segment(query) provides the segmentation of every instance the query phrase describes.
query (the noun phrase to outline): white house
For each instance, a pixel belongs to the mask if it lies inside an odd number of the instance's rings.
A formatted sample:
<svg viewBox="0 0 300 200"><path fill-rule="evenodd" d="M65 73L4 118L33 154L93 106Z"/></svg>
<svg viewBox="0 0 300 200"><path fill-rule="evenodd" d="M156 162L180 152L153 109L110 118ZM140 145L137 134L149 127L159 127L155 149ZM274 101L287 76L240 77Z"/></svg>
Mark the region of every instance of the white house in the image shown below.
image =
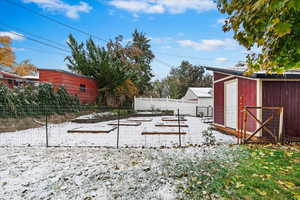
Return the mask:
<svg viewBox="0 0 300 200"><path fill-rule="evenodd" d="M190 101L197 101L199 105L212 105L213 103L212 88L202 88L190 87L187 91L185 95L182 99Z"/></svg>

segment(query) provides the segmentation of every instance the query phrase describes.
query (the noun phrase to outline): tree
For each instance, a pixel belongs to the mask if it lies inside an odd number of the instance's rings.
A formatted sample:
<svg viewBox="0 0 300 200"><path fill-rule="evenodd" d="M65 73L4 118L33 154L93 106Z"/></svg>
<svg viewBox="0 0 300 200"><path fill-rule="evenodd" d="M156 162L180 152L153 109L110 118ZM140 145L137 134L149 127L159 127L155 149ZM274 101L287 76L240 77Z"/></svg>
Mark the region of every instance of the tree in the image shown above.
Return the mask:
<svg viewBox="0 0 300 200"><path fill-rule="evenodd" d="M172 69L167 77L160 81L156 81L152 83L152 88L153 88L149 94L155 97L168 97L176 99L182 98L185 94L189 87L212 87L212 75L206 74L203 66L192 65L188 61L184 61L177 67Z"/></svg>
<svg viewBox="0 0 300 200"><path fill-rule="evenodd" d="M2 36L0 36L0 69L2 65L3 66L10 67L14 64L15 58L12 48L10 47L11 41L10 37Z"/></svg>
<svg viewBox="0 0 300 200"><path fill-rule="evenodd" d="M174 95L178 98L180 98L184 96L189 87L211 87L212 82L211 75L205 75L205 70L203 66L198 66L190 64L188 61L182 61L182 63L176 68L172 68L168 77L169 81L169 84L173 85L175 84L177 89L173 89L173 91L175 90L176 95Z"/></svg>
<svg viewBox="0 0 300 200"><path fill-rule="evenodd" d="M69 36L68 44L72 52L72 56L67 56L66 59L69 63L68 66L71 70L76 72L90 77L95 79L98 83L99 91L103 98L103 103L107 103L107 99L112 96L116 96L117 88L125 84L126 85L125 81L130 80L133 74L132 70L128 61L127 54L123 53L127 50L122 47L118 36L115 41L111 41L107 44L107 48L97 46L92 39L86 40L86 44L82 43L78 43L72 35Z"/></svg>
<svg viewBox="0 0 300 200"><path fill-rule="evenodd" d="M154 58L154 54L151 50L150 39L146 37L146 34L142 32L137 32L139 31L135 30L132 35L133 38L131 43L128 45L128 49L129 48L136 52L132 57L133 61L133 63L137 66L137 70L138 69L133 81L134 81L139 89L140 96L141 95L143 95L151 86L150 82L153 76L151 66L150 64Z"/></svg>
<svg viewBox="0 0 300 200"><path fill-rule="evenodd" d="M18 75L22 76L33 75L36 71L37 73L37 67L35 65L31 64L29 60L27 60L29 59L25 60L18 64L13 65L12 68L13 72Z"/></svg>
<svg viewBox="0 0 300 200"><path fill-rule="evenodd" d="M217 0L218 7L221 12L229 15L223 27L224 32L233 31L234 33L234 37L238 42L249 50L256 46L261 48L261 52L247 55L247 63L249 67L249 72L252 72L262 70L266 70L269 72L274 72L281 73L289 69L296 68L300 68L300 0Z"/></svg>

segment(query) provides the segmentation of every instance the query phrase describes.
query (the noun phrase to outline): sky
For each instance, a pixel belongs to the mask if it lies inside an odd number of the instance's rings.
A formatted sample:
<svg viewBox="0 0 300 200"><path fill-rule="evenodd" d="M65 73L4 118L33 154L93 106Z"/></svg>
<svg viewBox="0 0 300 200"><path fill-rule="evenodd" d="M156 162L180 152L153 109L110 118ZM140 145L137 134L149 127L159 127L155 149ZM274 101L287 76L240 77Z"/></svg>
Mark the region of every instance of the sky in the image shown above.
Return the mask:
<svg viewBox="0 0 300 200"><path fill-rule="evenodd" d="M112 39L119 35L123 36L125 41L130 40L132 32L136 29L145 33L151 40L151 44L155 57L151 65L156 79L161 79L167 76L171 67L179 66L182 61L186 60L193 64L198 65L230 67L240 61L245 60L246 52L233 38L232 32L224 33L221 29L226 17L217 10L215 3L211 0L80 0L0 0L0 36L5 35L11 37L13 41L12 45L18 62L27 59L40 68L62 69L67 71L67 63L64 58L70 54L66 43L69 33L73 34L78 41L86 41L91 35L100 46L105 45L105 41ZM76 28L88 34L71 29L53 22L51 19ZM38 14L48 17L47 19Z"/></svg>

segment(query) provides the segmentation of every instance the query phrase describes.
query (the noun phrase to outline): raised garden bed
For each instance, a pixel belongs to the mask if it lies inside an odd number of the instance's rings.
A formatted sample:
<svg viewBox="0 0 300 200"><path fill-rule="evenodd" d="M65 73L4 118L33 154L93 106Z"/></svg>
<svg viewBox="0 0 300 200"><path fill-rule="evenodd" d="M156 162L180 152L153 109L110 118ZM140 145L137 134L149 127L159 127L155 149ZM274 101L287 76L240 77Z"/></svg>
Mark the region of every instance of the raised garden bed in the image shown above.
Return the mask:
<svg viewBox="0 0 300 200"><path fill-rule="evenodd" d="M120 125L118 126L139 126L143 123L140 122L130 121L125 120L127 121L120 121L119 124L116 120L116 122L109 123L108 125L116 126Z"/></svg>
<svg viewBox="0 0 300 200"><path fill-rule="evenodd" d="M129 118L128 121L142 122L151 122L154 120L151 118Z"/></svg>
<svg viewBox="0 0 300 200"><path fill-rule="evenodd" d="M180 132L176 132L170 131L171 132L165 131L155 131L151 132L142 132L142 135L177 135L182 134L180 135L185 135L188 133L186 132L182 132L178 133Z"/></svg>
<svg viewBox="0 0 300 200"><path fill-rule="evenodd" d="M188 120L183 117L179 117L179 120L178 117L164 117L163 116L162 121L179 121L177 120L182 121L186 121Z"/></svg>
<svg viewBox="0 0 300 200"><path fill-rule="evenodd" d="M89 127L91 126L85 127L81 127L66 131L69 133L92 133L96 134L101 133L108 133L116 129L117 127L106 126L104 125L102 126L95 126Z"/></svg>
<svg viewBox="0 0 300 200"><path fill-rule="evenodd" d="M180 127L178 126L183 127L188 127L188 125L183 122L180 122L180 126L179 124L175 122L171 122L171 123L167 121L168 122L160 122L154 125L157 127Z"/></svg>

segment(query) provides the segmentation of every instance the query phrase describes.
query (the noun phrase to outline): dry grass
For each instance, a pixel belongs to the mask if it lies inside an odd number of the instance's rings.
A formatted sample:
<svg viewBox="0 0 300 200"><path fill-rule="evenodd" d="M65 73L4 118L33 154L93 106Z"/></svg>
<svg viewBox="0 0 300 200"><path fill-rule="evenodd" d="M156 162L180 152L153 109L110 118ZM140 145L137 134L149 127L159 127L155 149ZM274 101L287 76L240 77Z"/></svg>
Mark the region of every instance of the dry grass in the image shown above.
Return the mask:
<svg viewBox="0 0 300 200"><path fill-rule="evenodd" d="M0 118L0 133L7 132L13 132L26 129L33 128L41 127L42 125L36 122L46 123L45 122L45 116L40 116L38 117L33 117L13 118ZM48 116L48 122L54 124L56 124L66 122L71 120L81 115L83 115L93 113L93 111L83 111L85 112L75 113L60 114L62 115L55 114L50 116Z"/></svg>

